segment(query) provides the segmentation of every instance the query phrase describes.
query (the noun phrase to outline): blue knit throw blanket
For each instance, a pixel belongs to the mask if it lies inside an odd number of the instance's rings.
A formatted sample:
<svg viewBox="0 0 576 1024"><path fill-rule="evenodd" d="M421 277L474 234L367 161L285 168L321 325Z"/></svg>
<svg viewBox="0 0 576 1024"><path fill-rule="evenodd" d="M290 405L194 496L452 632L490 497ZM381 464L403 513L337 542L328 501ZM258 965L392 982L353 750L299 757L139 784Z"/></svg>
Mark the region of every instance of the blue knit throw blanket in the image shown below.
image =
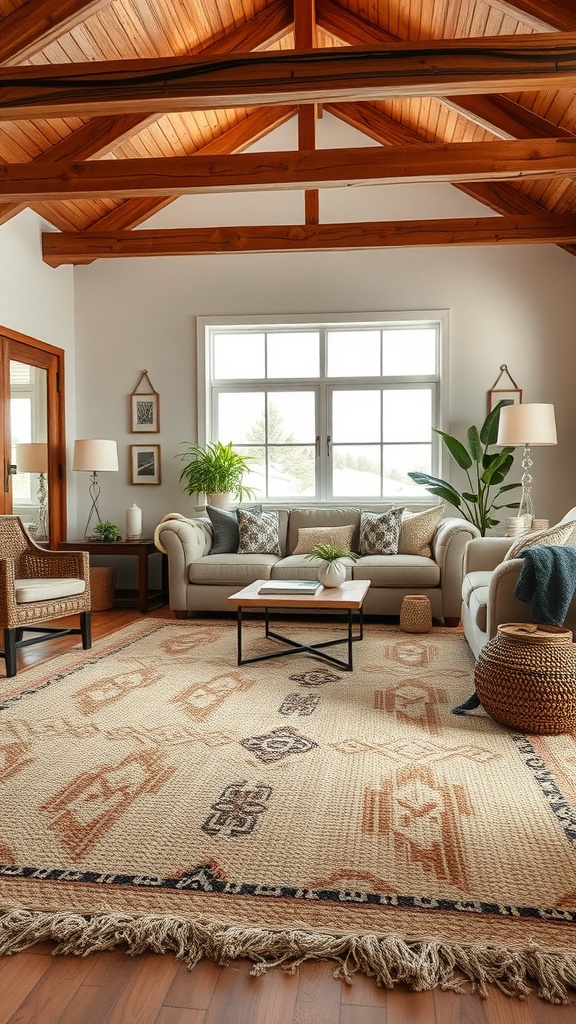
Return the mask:
<svg viewBox="0 0 576 1024"><path fill-rule="evenodd" d="M568 609L576 588L576 547L566 546L543 545L528 547L518 554L525 560L515 587L515 596L520 600L531 604L532 617L535 622L551 625L563 625Z"/></svg>

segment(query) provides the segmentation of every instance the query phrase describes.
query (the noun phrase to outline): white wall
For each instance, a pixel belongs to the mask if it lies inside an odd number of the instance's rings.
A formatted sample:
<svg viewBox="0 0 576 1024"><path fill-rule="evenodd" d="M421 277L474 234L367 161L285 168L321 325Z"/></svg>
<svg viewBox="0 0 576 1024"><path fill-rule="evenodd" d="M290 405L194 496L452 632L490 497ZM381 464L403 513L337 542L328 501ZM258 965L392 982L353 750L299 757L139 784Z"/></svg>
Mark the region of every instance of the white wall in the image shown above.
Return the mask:
<svg viewBox="0 0 576 1024"><path fill-rule="evenodd" d="M505 362L527 401L552 402L556 405L559 440L557 448L533 449L536 515L554 520L576 503L576 482L572 472L574 427L573 381L576 377L576 355L573 336L576 259L554 246L524 246L384 249L316 254L244 254L152 259L104 260L76 269L77 388L83 400L77 411L79 436L116 437L119 443L121 473L103 479L102 510L124 528L125 509L134 501L142 507L146 534L169 511L190 512L190 501L178 484L180 442L197 440L195 317L209 315L292 314L431 309L450 309L450 376L449 429L463 437L469 424L483 422L488 392ZM321 193L321 219L325 222L403 217L486 216L492 212L449 185L327 189ZM303 223L303 193L279 193L189 197L177 201L148 222L145 227L269 223ZM160 433L151 435L129 433L128 398L143 368L147 369L161 402ZM129 444L160 443L162 456L162 486L129 485ZM366 144L367 140L327 115L320 123L324 145ZM259 144L260 149L289 149L295 144L292 123Z"/></svg>

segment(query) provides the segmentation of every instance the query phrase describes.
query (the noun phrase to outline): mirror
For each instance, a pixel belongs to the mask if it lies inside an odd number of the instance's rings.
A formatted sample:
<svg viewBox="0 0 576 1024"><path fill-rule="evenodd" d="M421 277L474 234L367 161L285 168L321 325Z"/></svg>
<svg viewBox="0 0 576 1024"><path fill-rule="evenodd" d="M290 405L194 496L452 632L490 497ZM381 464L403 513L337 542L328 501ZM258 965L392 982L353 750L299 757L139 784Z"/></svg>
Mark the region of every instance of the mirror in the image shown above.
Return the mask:
<svg viewBox="0 0 576 1024"><path fill-rule="evenodd" d="M13 512L20 516L32 536L39 542L47 542L49 535L48 473L48 427L47 372L44 368L10 359L10 405L12 502Z"/></svg>

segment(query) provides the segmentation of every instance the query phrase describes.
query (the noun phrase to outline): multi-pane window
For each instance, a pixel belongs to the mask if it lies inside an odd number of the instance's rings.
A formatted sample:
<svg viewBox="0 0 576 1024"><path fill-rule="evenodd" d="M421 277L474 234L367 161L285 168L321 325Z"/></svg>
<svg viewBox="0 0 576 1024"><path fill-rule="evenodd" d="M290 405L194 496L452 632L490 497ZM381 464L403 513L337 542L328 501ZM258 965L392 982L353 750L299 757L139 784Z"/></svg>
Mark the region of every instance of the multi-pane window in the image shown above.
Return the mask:
<svg viewBox="0 0 576 1024"><path fill-rule="evenodd" d="M199 324L199 372L205 388L201 402L200 440L232 441L235 449L252 457L251 471L244 481L261 499L398 501L421 498L426 493L409 479L409 471L438 472L434 426L440 425L442 355L446 346L444 316L396 316L388 319L368 317L352 322L237 324L233 326L204 321Z"/></svg>

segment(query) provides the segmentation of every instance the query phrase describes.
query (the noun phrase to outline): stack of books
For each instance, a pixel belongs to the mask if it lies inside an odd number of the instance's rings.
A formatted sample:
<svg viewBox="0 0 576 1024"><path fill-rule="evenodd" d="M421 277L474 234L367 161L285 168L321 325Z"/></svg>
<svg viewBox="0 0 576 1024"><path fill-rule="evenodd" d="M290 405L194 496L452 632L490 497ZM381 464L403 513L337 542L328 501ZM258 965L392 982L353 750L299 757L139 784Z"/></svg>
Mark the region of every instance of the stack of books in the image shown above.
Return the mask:
<svg viewBox="0 0 576 1024"><path fill-rule="evenodd" d="M262 584L259 589L259 594L275 594L308 595L312 595L322 589L322 585L316 580L270 580Z"/></svg>

